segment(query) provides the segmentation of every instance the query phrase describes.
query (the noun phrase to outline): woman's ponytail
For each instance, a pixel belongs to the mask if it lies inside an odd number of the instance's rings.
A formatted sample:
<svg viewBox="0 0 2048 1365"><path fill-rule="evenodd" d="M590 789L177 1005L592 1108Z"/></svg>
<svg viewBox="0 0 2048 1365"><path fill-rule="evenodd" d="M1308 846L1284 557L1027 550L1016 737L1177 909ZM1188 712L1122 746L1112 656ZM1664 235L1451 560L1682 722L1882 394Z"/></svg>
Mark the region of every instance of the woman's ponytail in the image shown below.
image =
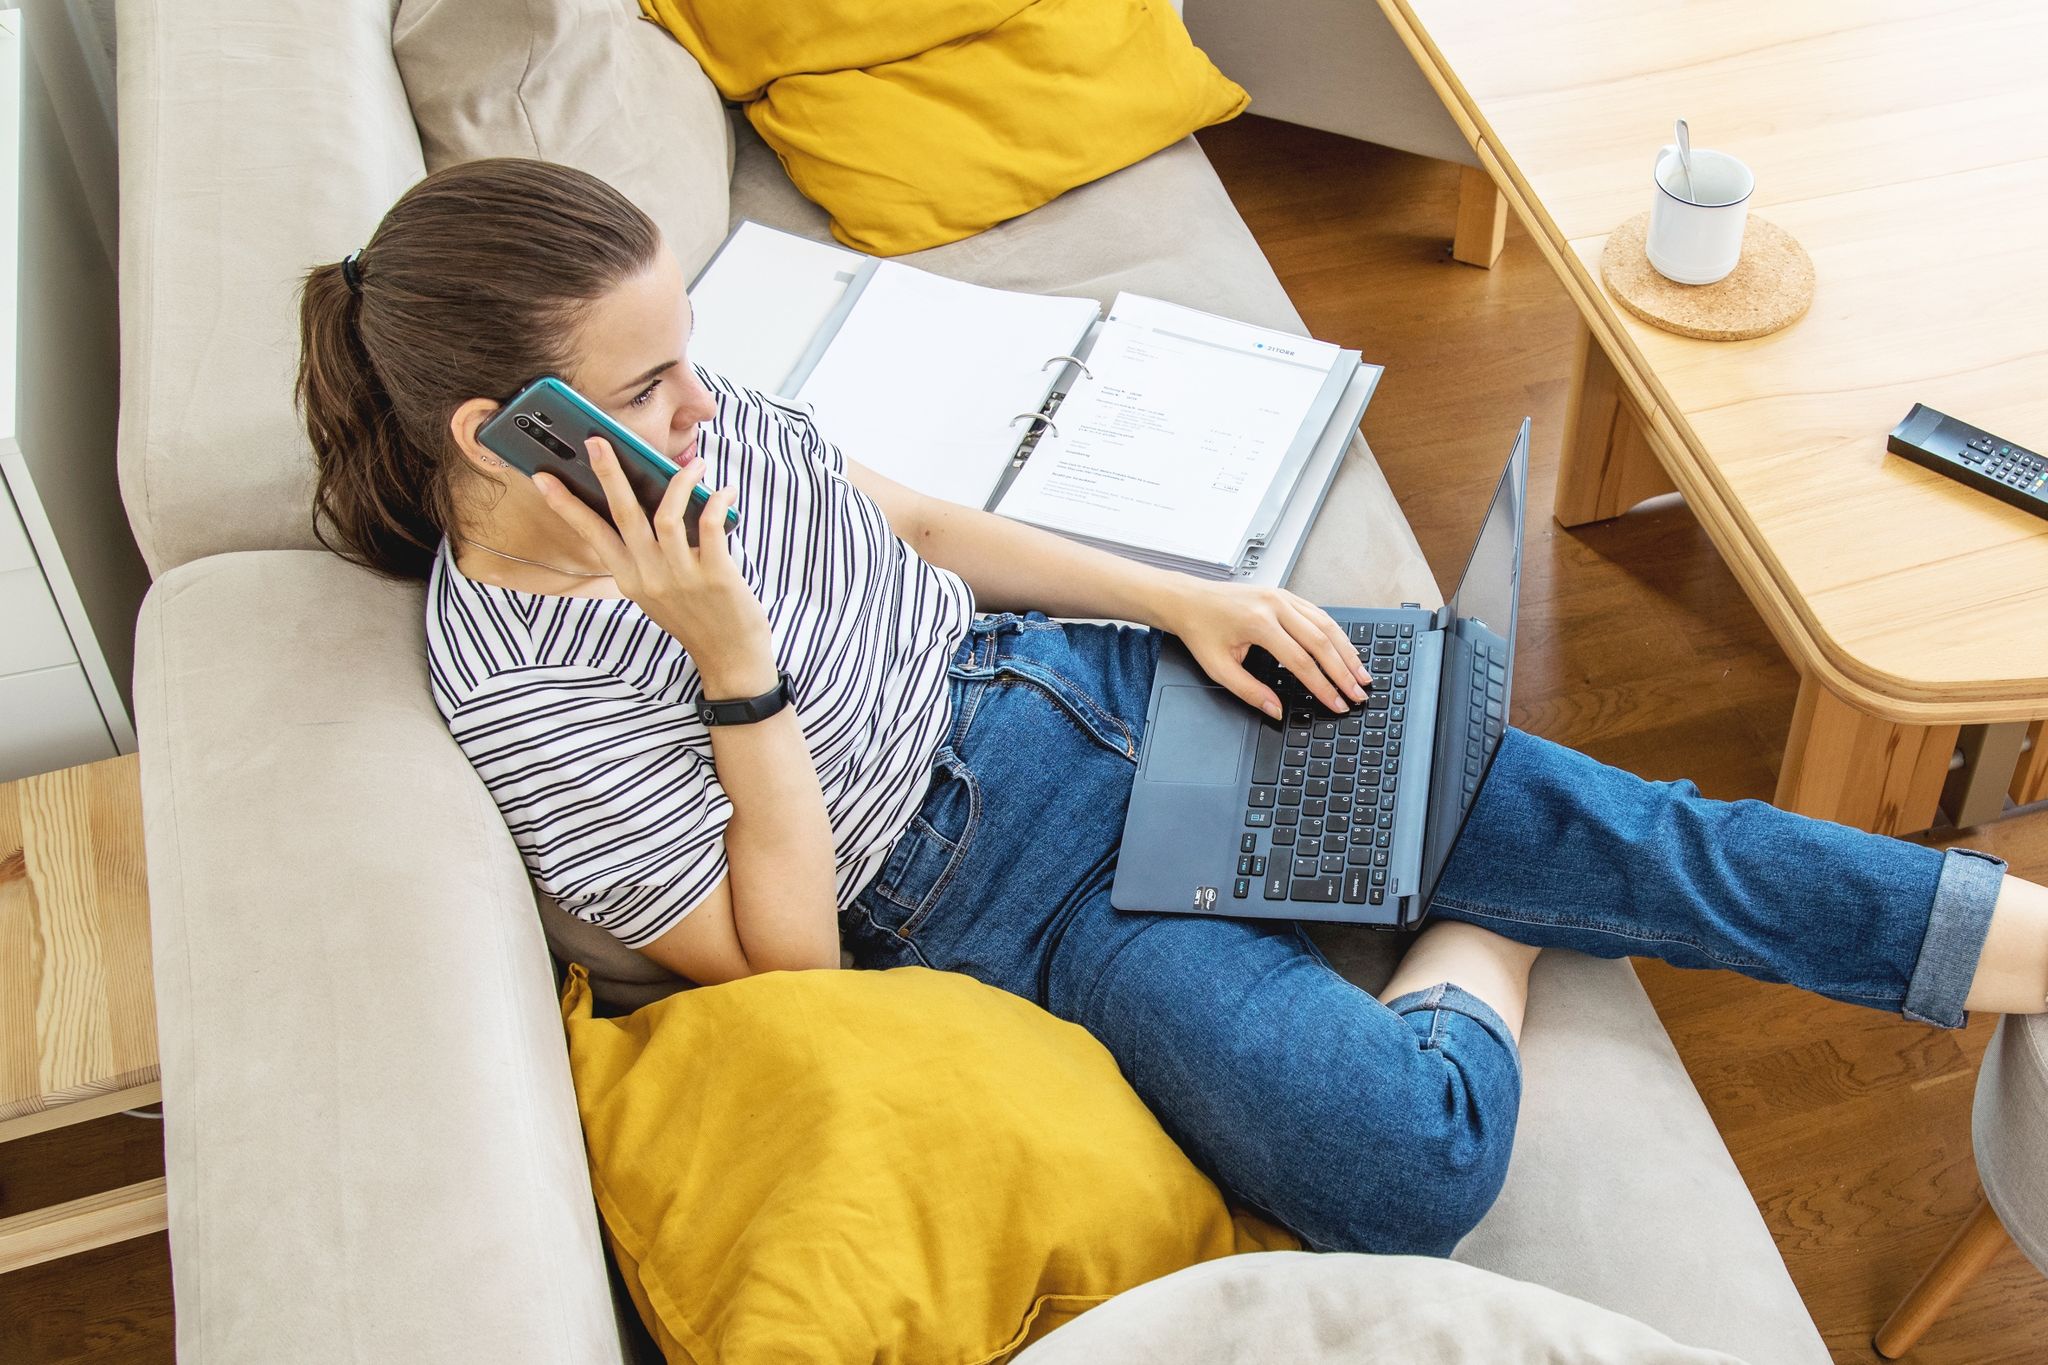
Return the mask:
<svg viewBox="0 0 2048 1365"><path fill-rule="evenodd" d="M662 246L659 231L648 217L605 182L562 165L497 157L448 167L416 183L388 212L365 248L347 262L314 267L302 281L297 399L316 460L313 529L321 543L351 561L396 577L427 578L441 537L455 530L457 507L469 483L449 425L457 407L475 397L501 400L538 375L566 370L575 326L589 306L654 262Z"/></svg>
<svg viewBox="0 0 2048 1365"><path fill-rule="evenodd" d="M362 340L357 317L363 298L346 280L340 263L315 267L304 280L301 305L301 358L295 395L316 457L313 532L323 545L355 563L398 577L427 577L443 527L453 523L445 466L438 451L414 449L408 441Z"/></svg>

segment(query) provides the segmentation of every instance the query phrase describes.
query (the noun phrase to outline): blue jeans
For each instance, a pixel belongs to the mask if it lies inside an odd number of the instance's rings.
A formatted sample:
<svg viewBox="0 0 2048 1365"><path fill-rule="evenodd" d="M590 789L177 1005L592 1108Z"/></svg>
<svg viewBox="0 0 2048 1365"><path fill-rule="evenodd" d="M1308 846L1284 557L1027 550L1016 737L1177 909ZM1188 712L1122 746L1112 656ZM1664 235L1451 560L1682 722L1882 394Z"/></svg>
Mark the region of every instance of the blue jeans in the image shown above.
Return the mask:
<svg viewBox="0 0 2048 1365"><path fill-rule="evenodd" d="M921 810L842 920L845 943L861 969L916 965L967 973L1083 1026L1106 1046L1167 1131L1232 1197L1286 1225L1316 1249L1445 1255L1491 1206L1505 1177L1522 1086L1517 1046L1498 1014L1470 993L1444 984L1384 1004L1337 974L1295 922L1120 913L1108 901L1160 638L1149 630L1060 624L1035 614L978 617L951 666L953 718ZM1957 1026L2003 873L2001 861L1965 851L1941 852L1782 812L1761 802L1710 802L1690 782L1650 783L1519 731L1509 731L1434 900L1432 914L1485 926L1520 941L1609 957L1642 954L1685 966L1723 967L1941 1025Z"/></svg>

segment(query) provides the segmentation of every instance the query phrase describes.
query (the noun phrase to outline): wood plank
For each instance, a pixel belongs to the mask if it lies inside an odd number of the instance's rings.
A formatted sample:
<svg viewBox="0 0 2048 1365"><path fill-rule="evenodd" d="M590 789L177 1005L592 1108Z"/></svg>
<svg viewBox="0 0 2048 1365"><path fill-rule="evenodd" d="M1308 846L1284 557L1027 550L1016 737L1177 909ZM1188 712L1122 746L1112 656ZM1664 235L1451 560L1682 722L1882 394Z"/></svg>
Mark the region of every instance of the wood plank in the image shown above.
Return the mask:
<svg viewBox="0 0 2048 1365"><path fill-rule="evenodd" d="M0 1038L0 1122L151 1084L158 1075L146 884L142 852L138 757L130 755L0 785L0 999L7 1030Z"/></svg>
<svg viewBox="0 0 2048 1365"><path fill-rule="evenodd" d="M167 1229L166 1182L161 1177L0 1220L0 1275L95 1248Z"/></svg>

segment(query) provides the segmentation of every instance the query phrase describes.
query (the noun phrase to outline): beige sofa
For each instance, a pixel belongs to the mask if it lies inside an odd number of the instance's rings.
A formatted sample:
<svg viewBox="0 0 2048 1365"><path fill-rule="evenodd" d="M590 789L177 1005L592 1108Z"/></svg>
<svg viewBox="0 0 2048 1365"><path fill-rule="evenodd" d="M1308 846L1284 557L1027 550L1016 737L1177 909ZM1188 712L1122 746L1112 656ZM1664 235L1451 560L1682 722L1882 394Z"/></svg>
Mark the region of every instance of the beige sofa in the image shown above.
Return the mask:
<svg viewBox="0 0 2048 1365"><path fill-rule="evenodd" d="M545 941L529 882L494 808L435 715L423 671L420 590L376 579L314 548L308 525L309 454L287 397L296 353L293 290L300 271L359 246L384 210L424 170L421 137L392 53L393 0L124 0L120 13L123 377L120 466L130 518L155 579L140 626L136 677L164 1084L171 1235L180 1355L190 1361L618 1361L626 1356L584 1163ZM1526 1036L1527 1090L1519 1146L1503 1197L1457 1258L1590 1301L1689 1342L1765 1363L1828 1360L1747 1192L1628 966L1552 952L1539 964ZM1124 287L1298 331L1298 315L1191 139L987 234L914 258L918 265L985 283L1107 297ZM1364 440L1354 444L1294 582L1329 602L1436 601L1427 570ZM820 237L825 223L741 122L730 180L692 187L700 205ZM1364 931L1320 934L1334 961L1368 989L1384 979L1396 945ZM1359 1291L1359 1316L1401 1314L1400 1297ZM1498 413L1503 446L1519 412Z"/></svg>

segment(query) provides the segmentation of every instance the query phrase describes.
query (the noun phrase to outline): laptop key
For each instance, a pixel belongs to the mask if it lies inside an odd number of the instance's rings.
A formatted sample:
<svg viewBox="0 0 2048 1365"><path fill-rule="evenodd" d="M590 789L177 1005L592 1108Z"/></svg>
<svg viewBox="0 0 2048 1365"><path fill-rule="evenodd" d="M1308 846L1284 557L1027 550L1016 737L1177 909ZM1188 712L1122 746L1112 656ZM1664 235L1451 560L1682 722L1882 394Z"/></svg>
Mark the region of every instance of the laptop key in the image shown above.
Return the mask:
<svg viewBox="0 0 2048 1365"><path fill-rule="evenodd" d="M1254 853L1257 848L1257 835L1251 832L1247 832L1240 836L1240 853Z"/></svg>
<svg viewBox="0 0 2048 1365"><path fill-rule="evenodd" d="M1365 870L1361 868L1350 868L1344 872L1342 897L1345 903L1355 904L1364 903L1367 890L1367 881Z"/></svg>
<svg viewBox="0 0 2048 1365"><path fill-rule="evenodd" d="M1339 876L1319 877L1295 880L1291 888L1291 899L1302 902L1335 903L1339 896Z"/></svg>
<svg viewBox="0 0 2048 1365"><path fill-rule="evenodd" d="M1246 811L1245 823L1248 828L1270 828L1273 822L1273 812L1269 810L1259 809Z"/></svg>
<svg viewBox="0 0 2048 1365"><path fill-rule="evenodd" d="M1383 868L1387 866L1389 857L1388 852L1383 848L1375 850L1374 857L1374 867Z"/></svg>
<svg viewBox="0 0 2048 1365"><path fill-rule="evenodd" d="M1296 842L1296 834L1294 829L1289 827L1275 827L1272 832L1270 838L1273 845L1277 848L1291 846Z"/></svg>
<svg viewBox="0 0 2048 1365"><path fill-rule="evenodd" d="M1352 715L1340 719L1338 723L1338 733L1340 737L1355 736L1360 734L1362 726L1358 716Z"/></svg>
<svg viewBox="0 0 2048 1365"><path fill-rule="evenodd" d="M1342 855L1326 854L1321 858L1321 875L1330 877L1341 876L1345 870Z"/></svg>
<svg viewBox="0 0 2048 1365"><path fill-rule="evenodd" d="M1283 785L1297 787L1303 785L1306 776L1305 769L1301 767L1288 767L1281 770L1281 781Z"/></svg>
<svg viewBox="0 0 2048 1365"><path fill-rule="evenodd" d="M1314 723L1311 732L1314 740L1325 740L1334 739L1336 734L1336 721L1328 719L1321 719Z"/></svg>
<svg viewBox="0 0 2048 1365"><path fill-rule="evenodd" d="M1270 808L1275 805L1275 788L1271 786L1255 786L1250 789L1248 800L1248 805L1253 808Z"/></svg>
<svg viewBox="0 0 2048 1365"><path fill-rule="evenodd" d="M1346 856L1347 864L1365 868L1370 865L1372 858L1372 849L1365 847L1354 846L1349 849Z"/></svg>
<svg viewBox="0 0 2048 1365"><path fill-rule="evenodd" d="M1283 806L1297 806L1303 801L1300 789L1291 787L1278 789L1279 803Z"/></svg>
<svg viewBox="0 0 2048 1365"><path fill-rule="evenodd" d="M1291 805L1282 805L1273 812L1275 826L1292 826L1296 824L1299 818L1299 808Z"/></svg>
<svg viewBox="0 0 2048 1365"><path fill-rule="evenodd" d="M1347 835L1339 833L1329 833L1324 836L1322 843L1322 849L1325 854L1341 854L1346 846Z"/></svg>
<svg viewBox="0 0 2048 1365"><path fill-rule="evenodd" d="M1305 783L1305 790L1308 795L1314 797L1327 797L1330 791L1328 780L1312 778Z"/></svg>
<svg viewBox="0 0 2048 1365"><path fill-rule="evenodd" d="M1285 871L1279 871L1268 874L1264 881L1264 899L1269 900L1286 900L1290 886Z"/></svg>
<svg viewBox="0 0 2048 1365"><path fill-rule="evenodd" d="M1354 622L1347 629L1348 638L1354 643L1368 643L1371 637L1372 629L1370 623Z"/></svg>
<svg viewBox="0 0 2048 1365"><path fill-rule="evenodd" d="M1241 877L1234 880L1233 887L1233 898L1243 899L1248 897L1251 883L1249 879Z"/></svg>
<svg viewBox="0 0 2048 1365"><path fill-rule="evenodd" d="M1313 878L1319 875L1319 860L1316 856L1305 857L1297 856L1292 861L1292 871L1296 879Z"/></svg>
<svg viewBox="0 0 2048 1365"><path fill-rule="evenodd" d="M1301 804L1301 813L1304 818L1322 818L1326 812L1326 801L1319 799L1304 799Z"/></svg>

